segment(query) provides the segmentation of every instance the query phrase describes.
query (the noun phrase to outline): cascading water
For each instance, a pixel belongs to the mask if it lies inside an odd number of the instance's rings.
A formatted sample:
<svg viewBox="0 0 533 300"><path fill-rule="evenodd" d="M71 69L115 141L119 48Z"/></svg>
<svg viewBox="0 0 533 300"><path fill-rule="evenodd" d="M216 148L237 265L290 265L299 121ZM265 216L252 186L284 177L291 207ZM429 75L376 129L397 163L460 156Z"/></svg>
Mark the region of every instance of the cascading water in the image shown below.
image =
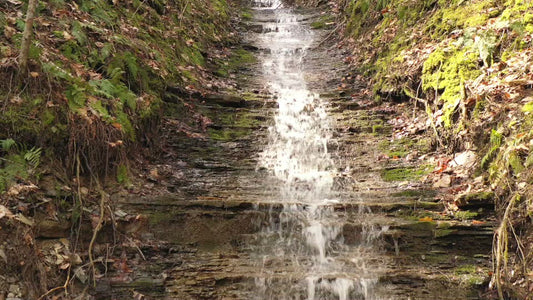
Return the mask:
<svg viewBox="0 0 533 300"><path fill-rule="evenodd" d="M258 253L262 275L256 279L257 299L378 299L372 290L378 278L368 267L363 253L372 247L372 236L379 235L379 230L367 235L359 245L352 247L344 245L342 231L343 223L333 206L342 200L336 198L333 188L336 166L327 148L332 139L332 124L327 112L327 104L317 95L308 90L302 65L306 52L315 39L314 33L300 21L301 16L282 6L280 0L261 0L255 2L256 15L262 19L263 32L258 37L259 47L266 50L262 58L263 70L271 93L277 98L278 108L273 124L269 129L269 143L262 154L261 165L271 173L277 186L270 201L282 204L281 212L272 212L265 222Z"/></svg>

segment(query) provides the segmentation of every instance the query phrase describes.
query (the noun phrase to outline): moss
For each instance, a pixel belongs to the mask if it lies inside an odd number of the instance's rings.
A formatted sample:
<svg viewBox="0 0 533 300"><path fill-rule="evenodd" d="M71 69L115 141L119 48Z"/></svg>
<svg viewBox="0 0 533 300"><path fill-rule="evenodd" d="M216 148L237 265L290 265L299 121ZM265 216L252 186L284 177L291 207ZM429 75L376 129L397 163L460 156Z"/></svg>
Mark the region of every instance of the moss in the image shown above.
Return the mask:
<svg viewBox="0 0 533 300"><path fill-rule="evenodd" d="M502 143L503 137L503 135L498 131L493 129L491 132L490 139L490 148L482 159L481 164L482 169L486 169L489 165L496 155Z"/></svg>
<svg viewBox="0 0 533 300"><path fill-rule="evenodd" d="M429 151L431 143L429 138L422 138L417 140L409 138L402 138L391 141L385 139L381 141L378 145L378 149L382 151L390 157L396 157L401 158L406 156L410 153L416 150L420 153L425 153ZM385 130L382 131L385 132Z"/></svg>
<svg viewBox="0 0 533 300"><path fill-rule="evenodd" d="M490 201L494 199L494 193L489 191L482 191L484 192L480 192L470 193L465 196L465 200L468 202L473 201L484 201L482 202Z"/></svg>
<svg viewBox="0 0 533 300"><path fill-rule="evenodd" d="M313 21L310 25L312 29L326 29L331 28L334 20L334 17L330 15L322 15L324 16L320 16L318 20Z"/></svg>
<svg viewBox="0 0 533 300"><path fill-rule="evenodd" d="M398 168L382 170L380 174L384 181L399 181L412 180L416 180L425 174L429 173L429 168L425 167L419 168Z"/></svg>
<svg viewBox="0 0 533 300"><path fill-rule="evenodd" d="M248 21L252 19L253 19L253 14L249 11L243 11L241 14L241 18L244 20Z"/></svg>
<svg viewBox="0 0 533 300"><path fill-rule="evenodd" d="M377 125L372 125L372 133L374 134L378 134L383 132L384 126L380 124L375 124Z"/></svg>
<svg viewBox="0 0 533 300"><path fill-rule="evenodd" d="M217 71L217 74L222 77L227 77L231 73L233 73L244 67L257 61L256 57L250 52L242 48L238 48L233 51L230 55L229 59L219 62L219 67Z"/></svg>
<svg viewBox="0 0 533 300"><path fill-rule="evenodd" d="M417 222L416 222L404 225L401 226L402 229L406 229L420 232L424 233L424 232L429 235L433 235L433 232L436 226L436 222L432 221L419 221Z"/></svg>
<svg viewBox="0 0 533 300"><path fill-rule="evenodd" d="M478 216L479 215L477 212L467 211L456 211L454 215L455 218L461 220L470 220Z"/></svg>
<svg viewBox="0 0 533 300"><path fill-rule="evenodd" d="M123 164L119 165L117 169L116 176L117 182L124 185L128 185L132 183L131 182L129 176L128 168L124 165Z"/></svg>
<svg viewBox="0 0 533 300"><path fill-rule="evenodd" d="M461 265L463 266L459 266L454 269L454 273L457 275L466 274L476 274L477 270L477 267L474 265Z"/></svg>
<svg viewBox="0 0 533 300"><path fill-rule="evenodd" d="M516 176L525 170L524 163L522 159L518 154L517 152L513 151L508 154L508 162L509 166L513 172L514 175Z"/></svg>
<svg viewBox="0 0 533 300"><path fill-rule="evenodd" d="M169 222L172 218L173 214L172 214L167 211L156 211L156 212L149 214L149 221L151 225L156 225Z"/></svg>
<svg viewBox="0 0 533 300"><path fill-rule="evenodd" d="M456 230L450 229L441 229L439 228L434 231L434 237L437 238L445 237L453 234L457 231Z"/></svg>
<svg viewBox="0 0 533 300"><path fill-rule="evenodd" d="M436 196L437 192L433 190L420 190L416 189L418 190L406 190L399 192L397 192L390 195L393 197L404 197L415 198L413 197L420 198L432 198Z"/></svg>
<svg viewBox="0 0 533 300"><path fill-rule="evenodd" d="M11 185L15 182L16 178L27 179L29 176L28 170L27 163L23 155L17 153L8 155L6 157L2 157L1 161L3 162L0 166L0 193L8 190Z"/></svg>
<svg viewBox="0 0 533 300"><path fill-rule="evenodd" d="M478 54L471 49L461 49L453 47L446 51L438 49L432 53L424 63L422 73L422 87L426 92L430 90L437 91L443 91L440 96L440 100L443 104L443 120L445 127L450 128L453 120L452 116L460 101L465 98L464 83L469 80L473 80L481 75L478 62Z"/></svg>

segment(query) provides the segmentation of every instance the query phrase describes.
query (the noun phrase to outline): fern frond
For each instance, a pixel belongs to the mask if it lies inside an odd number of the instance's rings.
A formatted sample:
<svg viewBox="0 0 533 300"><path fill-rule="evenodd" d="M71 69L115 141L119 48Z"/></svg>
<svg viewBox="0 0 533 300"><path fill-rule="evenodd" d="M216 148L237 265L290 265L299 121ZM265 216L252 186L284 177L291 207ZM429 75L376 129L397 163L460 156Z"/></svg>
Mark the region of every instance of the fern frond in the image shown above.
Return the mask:
<svg viewBox="0 0 533 300"><path fill-rule="evenodd" d="M35 168L40 164L40 160L42 151L42 148L40 148L32 147L31 149L27 151L24 155L24 159L33 167Z"/></svg>
<svg viewBox="0 0 533 300"><path fill-rule="evenodd" d="M16 143L13 139L10 138L6 139L0 140L0 144L1 148L5 151L9 151Z"/></svg>

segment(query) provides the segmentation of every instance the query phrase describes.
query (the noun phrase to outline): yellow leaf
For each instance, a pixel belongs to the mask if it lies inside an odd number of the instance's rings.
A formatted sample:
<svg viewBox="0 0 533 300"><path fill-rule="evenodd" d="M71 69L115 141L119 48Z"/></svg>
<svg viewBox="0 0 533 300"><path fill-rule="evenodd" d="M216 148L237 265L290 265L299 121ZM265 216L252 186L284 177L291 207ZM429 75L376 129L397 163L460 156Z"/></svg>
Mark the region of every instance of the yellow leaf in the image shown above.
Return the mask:
<svg viewBox="0 0 533 300"><path fill-rule="evenodd" d="M63 31L63 35L64 39L69 40L73 39L72 35L68 32L67 31Z"/></svg>
<svg viewBox="0 0 533 300"><path fill-rule="evenodd" d="M433 219L430 217L422 217L424 218L420 218L419 221L422 222L433 222Z"/></svg>
<svg viewBox="0 0 533 300"><path fill-rule="evenodd" d="M39 77L39 73L37 72L30 72L30 76L34 78Z"/></svg>

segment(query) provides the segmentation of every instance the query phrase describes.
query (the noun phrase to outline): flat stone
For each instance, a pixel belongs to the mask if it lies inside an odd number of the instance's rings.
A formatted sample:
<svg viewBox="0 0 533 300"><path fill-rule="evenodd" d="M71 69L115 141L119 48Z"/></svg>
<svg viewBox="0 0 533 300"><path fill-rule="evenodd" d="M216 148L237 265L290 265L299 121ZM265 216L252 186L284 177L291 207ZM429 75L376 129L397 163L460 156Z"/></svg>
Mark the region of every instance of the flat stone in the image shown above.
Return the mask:
<svg viewBox="0 0 533 300"><path fill-rule="evenodd" d="M443 174L437 181L433 183L433 187L436 188L445 188L450 186L452 182L452 178L451 175L445 174Z"/></svg>
<svg viewBox="0 0 533 300"><path fill-rule="evenodd" d="M463 166L468 168L473 166L476 162L477 156L474 151L465 151L456 155L449 165L451 167Z"/></svg>

